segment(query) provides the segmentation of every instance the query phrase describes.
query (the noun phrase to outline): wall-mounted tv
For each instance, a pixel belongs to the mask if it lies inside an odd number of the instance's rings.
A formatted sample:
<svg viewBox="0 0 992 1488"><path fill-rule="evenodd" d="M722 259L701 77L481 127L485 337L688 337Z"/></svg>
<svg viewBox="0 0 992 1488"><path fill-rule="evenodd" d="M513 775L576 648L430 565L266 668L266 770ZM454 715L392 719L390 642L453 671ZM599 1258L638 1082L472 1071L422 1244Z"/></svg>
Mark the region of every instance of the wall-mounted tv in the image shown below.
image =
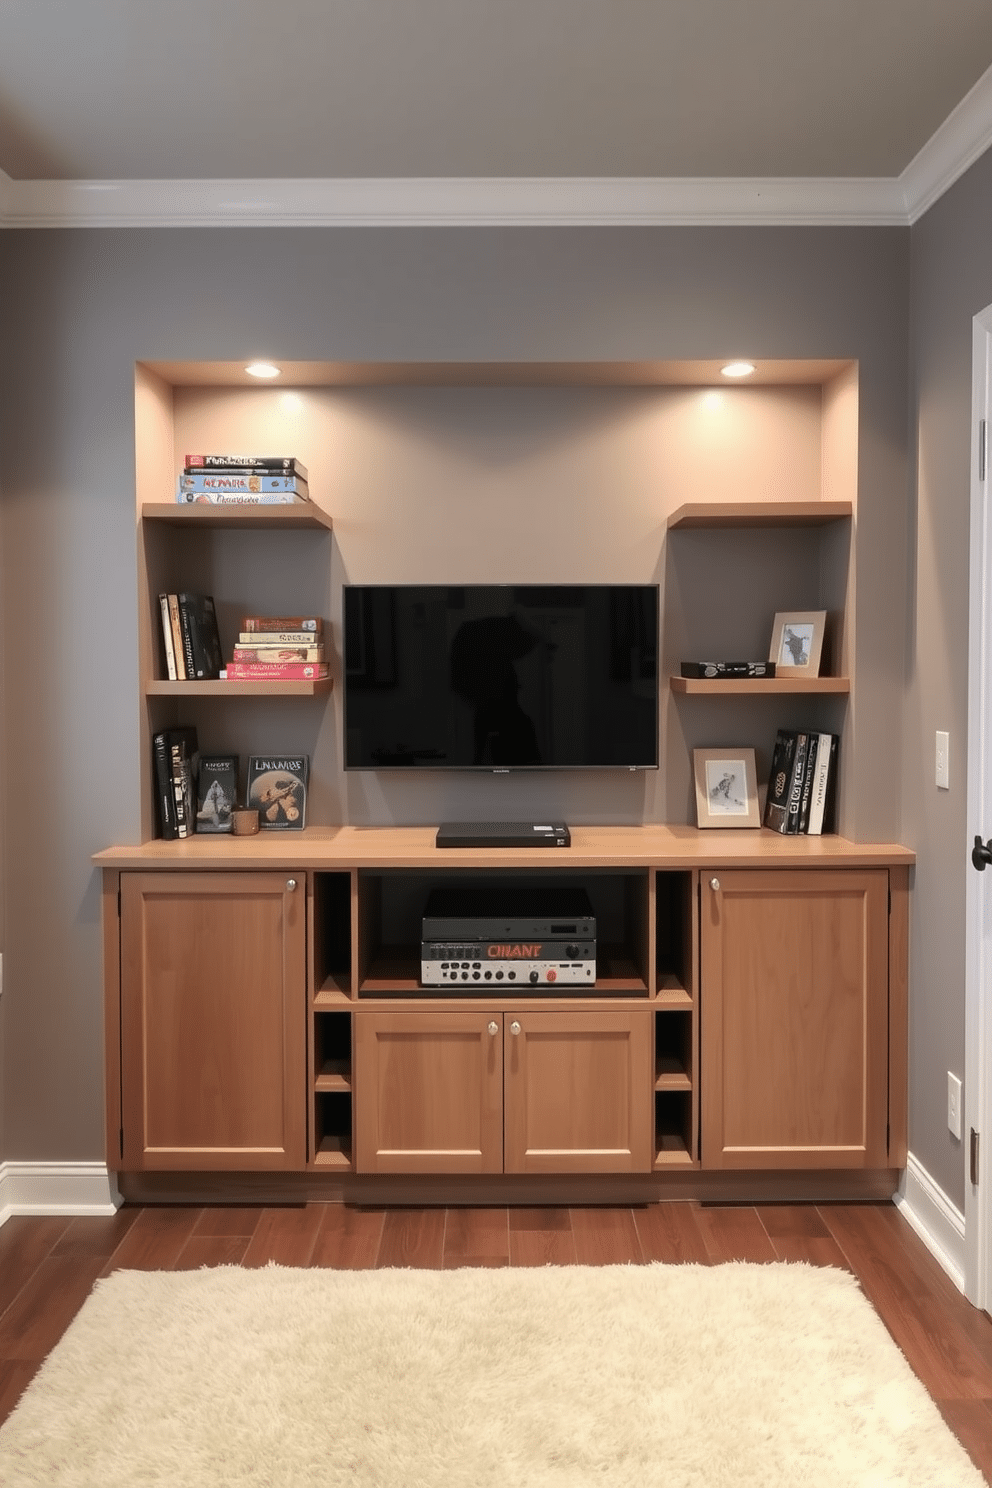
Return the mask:
<svg viewBox="0 0 992 1488"><path fill-rule="evenodd" d="M344 588L344 760L346 769L474 769L492 771L555 769L651 769L659 765L658 585L602 584L526 585L353 585Z"/></svg>

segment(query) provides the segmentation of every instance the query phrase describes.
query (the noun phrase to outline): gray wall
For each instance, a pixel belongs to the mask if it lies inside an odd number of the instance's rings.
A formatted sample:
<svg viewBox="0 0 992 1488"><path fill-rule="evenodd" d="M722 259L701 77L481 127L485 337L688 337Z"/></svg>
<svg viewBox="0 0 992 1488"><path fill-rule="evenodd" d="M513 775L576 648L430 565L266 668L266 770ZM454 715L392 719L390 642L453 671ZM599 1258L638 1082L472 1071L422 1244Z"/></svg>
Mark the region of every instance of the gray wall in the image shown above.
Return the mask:
<svg viewBox="0 0 992 1488"><path fill-rule="evenodd" d="M857 665L863 681L852 732L866 835L898 840L902 836L899 747L890 727L905 692L906 598L909 230L640 229L272 230L9 231L0 235L2 477L3 747L10 764L2 805L7 849L5 991L2 999L3 1113L1 1157L11 1160L91 1159L102 1155L101 959L98 884L89 855L104 845L138 838L137 659L135 632L133 365L136 359L244 359L261 351L276 358L360 360L624 360L722 356L855 358L860 364ZM940 1004L916 1010L916 1028L960 1012L961 992L945 982L921 995ZM22 644L28 621L47 637L42 652Z"/></svg>
<svg viewBox="0 0 992 1488"><path fill-rule="evenodd" d="M912 355L915 385L916 465L915 554L911 569L910 655L905 714L905 837L918 854L912 942L913 984L911 1031L911 1149L946 1194L963 1209L965 1187L965 1150L946 1130L947 1071L965 1076L965 889L969 836L983 827L968 823L966 811L970 481L976 441L971 425L973 317L992 303L992 154L987 153L926 215L912 230ZM939 728L950 731L951 790L937 791L934 784L934 733Z"/></svg>

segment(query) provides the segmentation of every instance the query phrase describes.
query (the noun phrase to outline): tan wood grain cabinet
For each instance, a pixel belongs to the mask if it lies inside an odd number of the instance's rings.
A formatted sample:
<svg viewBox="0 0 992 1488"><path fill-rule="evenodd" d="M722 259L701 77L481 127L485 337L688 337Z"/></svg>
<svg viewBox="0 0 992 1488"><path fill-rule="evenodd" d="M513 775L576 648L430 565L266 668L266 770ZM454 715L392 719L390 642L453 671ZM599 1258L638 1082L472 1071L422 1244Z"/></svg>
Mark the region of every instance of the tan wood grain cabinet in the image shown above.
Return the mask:
<svg viewBox="0 0 992 1488"><path fill-rule="evenodd" d="M523 850L502 850L500 872L566 878L587 885L606 933L595 985L538 994L492 985L477 996L421 988L411 922L391 925L389 903L419 904L438 877L494 871L493 854L438 852L430 828L346 829L279 840L193 839L181 845L155 842L101 853L105 887L108 1163L118 1173L294 1174L298 1180L333 1179L340 1197L391 1177L430 1183L478 1179L473 1199L497 1201L507 1183L570 1177L580 1199L584 1182L638 1180L645 1195L709 1191L720 1174L783 1176L828 1184L829 1174L890 1174L905 1164L908 899L911 855L902 848L851 844L837 837L795 842L769 833L708 835L679 827L575 829L572 848L544 850L539 865Z"/></svg>

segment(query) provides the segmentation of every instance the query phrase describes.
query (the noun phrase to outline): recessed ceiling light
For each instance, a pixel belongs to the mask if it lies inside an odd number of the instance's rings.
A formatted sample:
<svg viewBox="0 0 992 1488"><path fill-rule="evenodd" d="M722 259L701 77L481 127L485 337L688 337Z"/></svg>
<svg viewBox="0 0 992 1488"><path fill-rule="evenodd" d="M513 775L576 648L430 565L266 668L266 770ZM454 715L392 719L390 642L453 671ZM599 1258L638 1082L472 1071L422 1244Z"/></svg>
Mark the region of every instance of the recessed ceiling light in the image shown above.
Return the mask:
<svg viewBox="0 0 992 1488"><path fill-rule="evenodd" d="M721 368L721 375L728 378L743 378L752 375L756 369L754 364L746 361L734 361Z"/></svg>
<svg viewBox="0 0 992 1488"><path fill-rule="evenodd" d="M282 370L270 362L254 362L246 366L245 371L251 376L264 379L278 377Z"/></svg>

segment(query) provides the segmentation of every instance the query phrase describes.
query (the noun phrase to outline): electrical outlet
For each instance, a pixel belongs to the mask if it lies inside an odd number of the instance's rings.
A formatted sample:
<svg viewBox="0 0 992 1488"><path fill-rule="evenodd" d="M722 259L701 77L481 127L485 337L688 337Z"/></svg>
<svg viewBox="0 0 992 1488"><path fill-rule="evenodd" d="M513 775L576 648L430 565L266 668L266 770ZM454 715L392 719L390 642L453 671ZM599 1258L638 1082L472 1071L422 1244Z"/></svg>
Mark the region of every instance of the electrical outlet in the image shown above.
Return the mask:
<svg viewBox="0 0 992 1488"><path fill-rule="evenodd" d="M954 1137L960 1140L962 1135L962 1113L961 1109L962 1083L960 1079L948 1071L948 1106L947 1111L948 1129Z"/></svg>
<svg viewBox="0 0 992 1488"><path fill-rule="evenodd" d="M935 774L937 787L943 789L949 789L949 734L945 731L936 731Z"/></svg>

